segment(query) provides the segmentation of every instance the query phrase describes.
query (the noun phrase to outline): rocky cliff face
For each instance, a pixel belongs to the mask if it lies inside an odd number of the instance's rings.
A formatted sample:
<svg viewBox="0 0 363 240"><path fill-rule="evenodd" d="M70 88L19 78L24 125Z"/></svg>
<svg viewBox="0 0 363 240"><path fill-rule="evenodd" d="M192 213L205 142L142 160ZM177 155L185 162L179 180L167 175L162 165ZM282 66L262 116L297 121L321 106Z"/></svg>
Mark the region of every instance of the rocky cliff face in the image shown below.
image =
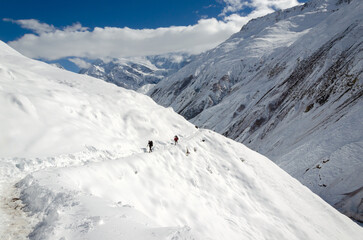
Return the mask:
<svg viewBox="0 0 363 240"><path fill-rule="evenodd" d="M272 159L280 166L326 200L348 215L362 222L363 216L363 207L360 203L363 198L362 186L363 182L363 122L363 97L363 5L361 1L323 0L314 0L303 5L268 15L251 21L228 40L217 47L197 57L194 61L171 76L157 84L150 94L157 102L166 106L171 106L178 112L197 125L215 130L227 136L242 142ZM345 194L353 192L355 197L348 198Z"/></svg>
<svg viewBox="0 0 363 240"><path fill-rule="evenodd" d="M109 60L103 60L99 59L92 63L90 67L86 69L81 69L79 73L88 75L105 80L105 81L113 83L124 88L136 90L141 87L148 84L155 84L165 77L173 73L190 62L193 57L191 55L183 53L176 54L172 54L153 56L134 58L124 58Z"/></svg>

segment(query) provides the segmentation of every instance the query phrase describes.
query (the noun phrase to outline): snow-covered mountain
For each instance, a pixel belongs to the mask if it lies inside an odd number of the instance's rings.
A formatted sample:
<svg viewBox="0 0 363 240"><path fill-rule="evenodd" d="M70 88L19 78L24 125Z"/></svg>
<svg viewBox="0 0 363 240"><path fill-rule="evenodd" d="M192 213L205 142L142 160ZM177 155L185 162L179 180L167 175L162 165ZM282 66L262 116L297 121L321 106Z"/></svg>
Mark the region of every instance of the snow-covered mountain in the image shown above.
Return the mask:
<svg viewBox="0 0 363 240"><path fill-rule="evenodd" d="M363 234L363 229L348 218L337 211L266 158L241 144L209 130L198 129L172 110L161 107L146 96L85 75L76 74L24 57L0 41L0 147L0 239L53 239L130 239L134 240L157 239L255 239L360 239ZM146 142L151 139L155 142L154 152L150 153L145 152ZM171 144L171 138L176 134L181 137L178 145Z"/></svg>
<svg viewBox="0 0 363 240"><path fill-rule="evenodd" d="M150 92L150 96L159 103L165 106L170 106L198 126L209 128L238 141L267 156L285 170L327 201L349 216L363 222L363 206L361 202L363 198L363 75L363 2L359 0L312 0L306 4L282 11L279 11L251 21L229 39L214 49L200 55L191 63L155 86Z"/></svg>
<svg viewBox="0 0 363 240"><path fill-rule="evenodd" d="M61 69L65 69L61 64L57 63L51 63L50 65Z"/></svg>
<svg viewBox="0 0 363 240"><path fill-rule="evenodd" d="M103 60L99 59L93 62L89 68L81 69L79 73L88 75L105 80L106 81L128 89L136 90L145 85L150 84L156 84L162 79L174 73L187 64L193 59L192 55L185 53L172 53L168 54L142 57L123 58L108 60Z"/></svg>

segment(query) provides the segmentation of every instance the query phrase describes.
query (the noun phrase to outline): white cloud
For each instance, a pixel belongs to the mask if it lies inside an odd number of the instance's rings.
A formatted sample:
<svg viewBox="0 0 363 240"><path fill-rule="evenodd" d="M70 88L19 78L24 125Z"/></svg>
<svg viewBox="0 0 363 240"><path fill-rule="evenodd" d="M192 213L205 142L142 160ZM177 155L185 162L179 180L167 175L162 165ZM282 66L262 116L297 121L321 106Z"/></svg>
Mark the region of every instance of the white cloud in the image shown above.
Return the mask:
<svg viewBox="0 0 363 240"><path fill-rule="evenodd" d="M274 11L274 9L284 9L292 7L298 5L298 0L248 0L250 1L244 0L222 0L225 5L226 5L220 15L223 16L227 16L228 13L235 13L240 11L247 7L251 8L256 15L260 15L261 17L261 14L256 14L256 11L258 13L268 13Z"/></svg>
<svg viewBox="0 0 363 240"><path fill-rule="evenodd" d="M83 31L86 31L90 28L84 27L79 23L74 23L74 24L70 26L67 26L62 30L66 32Z"/></svg>
<svg viewBox="0 0 363 240"><path fill-rule="evenodd" d="M31 34L27 34L15 41L9 42L10 45L25 55L34 58L41 58L49 60L53 60L69 56L90 58L111 57L141 56L183 51L197 53L212 48L226 39L232 34L238 31L241 26L235 24L231 21L227 22L219 21L214 18L199 20L197 24L190 26L173 27L152 29L137 29L108 27L102 28L94 28L92 31L79 28L72 31L67 26L67 30L56 30L52 32L43 32L38 35Z"/></svg>
<svg viewBox="0 0 363 240"><path fill-rule="evenodd" d="M41 34L49 32L53 32L56 30L54 26L44 23L40 23L38 20L34 19L25 19L15 20L8 18L4 18L3 21L11 22L14 23L19 24L22 28L31 30L36 33L39 34Z"/></svg>
<svg viewBox="0 0 363 240"><path fill-rule="evenodd" d="M226 5L221 14L221 15L225 16L227 13L231 12L233 13L241 10L249 4L247 1L237 0L223 0L223 1Z"/></svg>
<svg viewBox="0 0 363 240"><path fill-rule="evenodd" d="M80 68L88 68L92 65L91 64L82 59L78 58L69 58L71 59L67 59L77 65Z"/></svg>
<svg viewBox="0 0 363 240"><path fill-rule="evenodd" d="M42 23L35 19L21 20L4 19L18 24L24 28L33 30L37 34L27 34L15 41L9 42L11 46L26 56L33 58L40 58L48 60L54 60L65 57L86 58L105 58L109 57L113 58L162 54L170 52L186 51L192 53L199 53L214 47L226 40L229 36L238 31L252 18L258 17L274 11L273 8L277 9L287 8L298 4L297 0L252 0L248 2L244 0L218 0L226 5L222 13L223 19L218 21L216 18L200 19L195 25L150 29L137 29L109 27L101 28L97 27L91 30L78 23L57 30L53 25ZM237 12L247 6L254 10L246 16L240 16ZM81 64L79 60L73 60Z"/></svg>
<svg viewBox="0 0 363 240"><path fill-rule="evenodd" d="M172 57L171 61L174 63L181 63L184 59L182 55L172 55Z"/></svg>

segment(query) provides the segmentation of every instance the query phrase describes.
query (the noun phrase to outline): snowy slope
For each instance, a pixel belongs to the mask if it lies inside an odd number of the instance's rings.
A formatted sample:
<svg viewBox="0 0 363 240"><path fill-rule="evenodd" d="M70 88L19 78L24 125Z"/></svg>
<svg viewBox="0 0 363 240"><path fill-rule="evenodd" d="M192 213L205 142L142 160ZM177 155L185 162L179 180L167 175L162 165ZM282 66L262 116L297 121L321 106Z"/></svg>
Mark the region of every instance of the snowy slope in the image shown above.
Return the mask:
<svg viewBox="0 0 363 240"><path fill-rule="evenodd" d="M360 203L363 196L363 158L363 124L361 120L363 116L362 100L363 90L363 14L363 1L313 0L304 5L281 11L250 21L242 30L217 47L201 55L194 61L157 85L150 93L154 100L163 105L172 107L196 125L212 129L224 135L241 142L270 158L285 170L327 201L348 215L358 220L363 221L363 207ZM350 192L355 192L354 197L349 200Z"/></svg>
<svg viewBox="0 0 363 240"><path fill-rule="evenodd" d="M0 130L2 134L0 140L0 157L15 156L19 157L38 156L40 152L46 156L80 151L86 146L122 148L124 146L143 146L146 139L142 139L143 136L161 140L165 140L157 129L162 129L164 121L151 121L149 117L162 118L164 110L152 102L146 105L150 98L109 84L100 85L97 79L60 70L41 66L38 62L2 53L2 59L7 59L7 66L2 66L1 88L4 93L1 97L2 106L0 110L1 122ZM171 116L167 115L165 121L173 122L183 121L183 125L187 125L182 117L172 116L175 118L167 119ZM178 127L171 127L163 133L169 137L178 131ZM138 142L133 142L126 137L132 134L139 134ZM98 93L98 86L102 87L102 92ZM135 130L134 122L140 122ZM135 100L129 105L130 98ZM23 86L33 86L28 89ZM63 142L66 135L67 141ZM120 115L121 109L124 115ZM22 131L26 129L26 135Z"/></svg>
<svg viewBox="0 0 363 240"><path fill-rule="evenodd" d="M155 84L165 77L170 75L189 63L194 58L190 54L184 53L172 53L168 54L142 57L123 58L108 60L102 60L100 59L93 62L89 68L80 70L80 73L95 77L128 89L136 90L145 85L150 84Z"/></svg>
<svg viewBox="0 0 363 240"><path fill-rule="evenodd" d="M148 97L87 76L71 73L46 64L25 58L0 42L1 122L0 199L0 235L3 239L37 239L186 239L361 239L363 229L337 211L266 158L241 144L210 131L196 128L171 110L157 105ZM150 138L155 142L154 153L145 153L145 145ZM180 143L176 146L171 144L171 137L175 134L180 135Z"/></svg>

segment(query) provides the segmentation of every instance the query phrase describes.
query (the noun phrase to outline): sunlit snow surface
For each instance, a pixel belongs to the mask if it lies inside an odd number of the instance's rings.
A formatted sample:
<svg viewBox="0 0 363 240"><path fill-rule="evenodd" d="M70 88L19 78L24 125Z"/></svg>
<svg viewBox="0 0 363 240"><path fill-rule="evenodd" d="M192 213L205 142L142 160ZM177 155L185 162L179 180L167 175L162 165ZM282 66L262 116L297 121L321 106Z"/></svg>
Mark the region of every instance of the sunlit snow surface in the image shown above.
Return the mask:
<svg viewBox="0 0 363 240"><path fill-rule="evenodd" d="M245 144L249 147L268 157L286 171L343 213L359 221L363 220L363 95L363 0L312 0L303 5L276 12L251 21L229 39L215 48L200 55L192 62L173 75L161 81L149 93L155 101L164 106L172 106L174 110L189 119L192 123L215 131Z"/></svg>
<svg viewBox="0 0 363 240"><path fill-rule="evenodd" d="M1 239L24 239L26 235L31 239L190 239L342 239L361 239L363 230L348 218L338 212L266 158L242 145L213 132L196 128L171 110L156 105L149 97L108 84L96 79L68 72L24 57L0 42L0 156L0 233ZM154 141L155 148L151 154L146 151L146 144L149 139ZM176 134L180 136L179 145L173 145L171 139Z"/></svg>

